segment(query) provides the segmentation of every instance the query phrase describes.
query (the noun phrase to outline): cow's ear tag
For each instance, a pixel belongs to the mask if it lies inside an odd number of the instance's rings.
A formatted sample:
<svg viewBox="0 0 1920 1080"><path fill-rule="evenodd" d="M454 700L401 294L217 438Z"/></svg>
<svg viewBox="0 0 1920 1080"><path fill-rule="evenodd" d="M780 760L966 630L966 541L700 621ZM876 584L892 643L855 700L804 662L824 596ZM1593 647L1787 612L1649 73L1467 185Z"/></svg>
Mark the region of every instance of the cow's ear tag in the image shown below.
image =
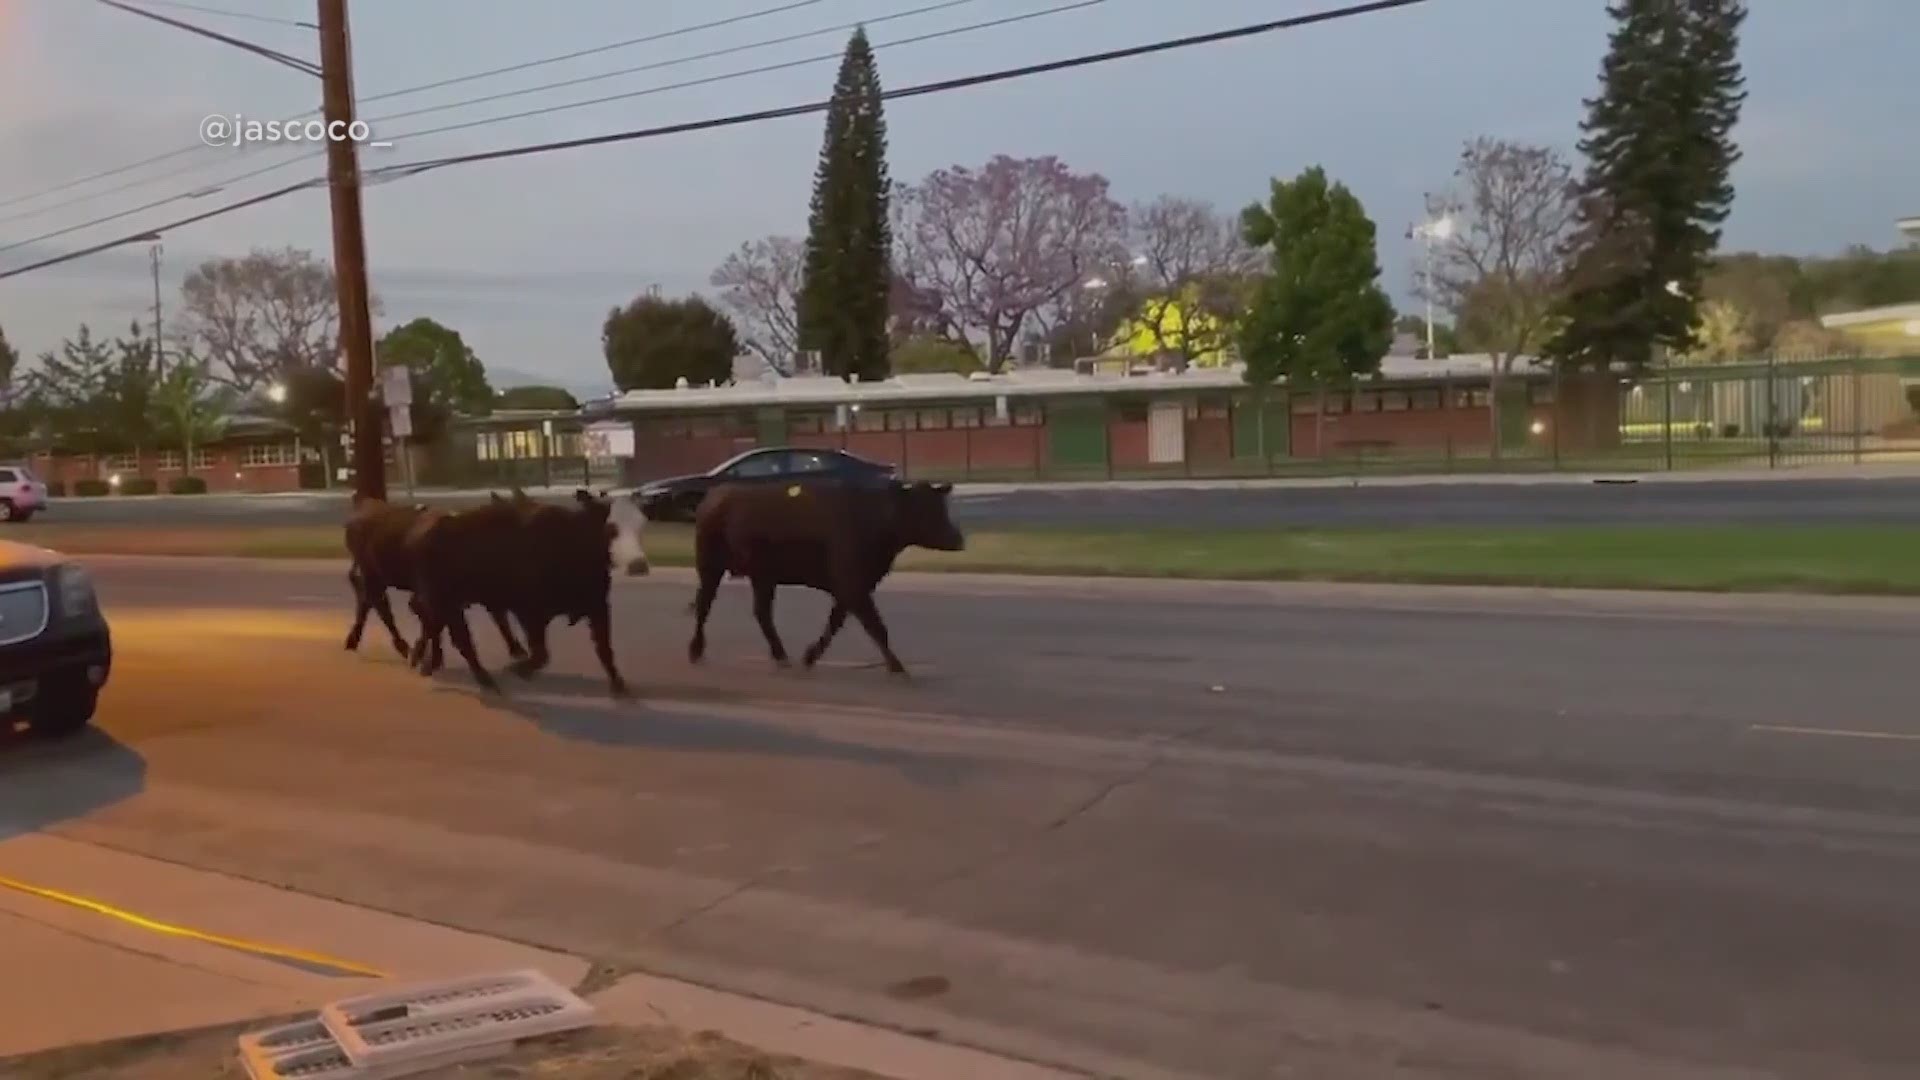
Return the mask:
<svg viewBox="0 0 1920 1080"><path fill-rule="evenodd" d="M799 497L802 493L802 489L800 485L792 485L787 490L788 497Z"/></svg>

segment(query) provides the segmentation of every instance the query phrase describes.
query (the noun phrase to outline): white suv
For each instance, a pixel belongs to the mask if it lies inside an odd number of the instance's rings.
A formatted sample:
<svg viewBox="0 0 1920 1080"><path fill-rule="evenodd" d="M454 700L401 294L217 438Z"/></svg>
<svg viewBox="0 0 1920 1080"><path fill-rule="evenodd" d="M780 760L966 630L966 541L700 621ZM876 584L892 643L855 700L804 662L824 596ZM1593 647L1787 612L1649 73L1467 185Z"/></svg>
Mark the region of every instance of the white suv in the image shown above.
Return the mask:
<svg viewBox="0 0 1920 1080"><path fill-rule="evenodd" d="M25 522L47 506L47 487L23 464L0 464L0 522Z"/></svg>

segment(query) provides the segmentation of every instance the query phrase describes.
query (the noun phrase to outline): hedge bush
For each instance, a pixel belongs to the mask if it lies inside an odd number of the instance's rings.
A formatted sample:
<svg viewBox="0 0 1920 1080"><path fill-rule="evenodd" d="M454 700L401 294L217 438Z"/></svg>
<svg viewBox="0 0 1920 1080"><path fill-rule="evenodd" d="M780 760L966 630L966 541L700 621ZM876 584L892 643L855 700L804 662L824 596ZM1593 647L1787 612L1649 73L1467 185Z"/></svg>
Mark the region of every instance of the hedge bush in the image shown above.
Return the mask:
<svg viewBox="0 0 1920 1080"><path fill-rule="evenodd" d="M110 486L106 481L98 479L84 479L73 482L73 495L80 497L98 497L107 495L110 491Z"/></svg>
<svg viewBox="0 0 1920 1080"><path fill-rule="evenodd" d="M158 493L158 483L154 478L146 477L131 477L123 480L119 490L122 495L152 495Z"/></svg>
<svg viewBox="0 0 1920 1080"><path fill-rule="evenodd" d="M189 495L204 494L209 490L204 478L193 476L181 476L173 478L169 481L168 488L169 493L175 495Z"/></svg>
<svg viewBox="0 0 1920 1080"><path fill-rule="evenodd" d="M47 493L49 497L64 497L67 493L66 486L63 481L55 480L46 482Z"/></svg>

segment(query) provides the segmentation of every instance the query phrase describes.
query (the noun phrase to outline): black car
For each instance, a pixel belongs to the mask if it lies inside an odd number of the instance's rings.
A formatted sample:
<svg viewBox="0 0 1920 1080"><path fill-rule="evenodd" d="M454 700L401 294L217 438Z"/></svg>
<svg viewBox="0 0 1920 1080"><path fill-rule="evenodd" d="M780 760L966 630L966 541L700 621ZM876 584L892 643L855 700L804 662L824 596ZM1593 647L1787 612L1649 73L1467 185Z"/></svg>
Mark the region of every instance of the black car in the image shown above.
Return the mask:
<svg viewBox="0 0 1920 1080"><path fill-rule="evenodd" d="M895 466L873 462L841 450L791 447L773 447L748 451L728 460L707 473L656 480L641 486L636 493L643 511L651 521L690 521L708 490L727 482L770 483L830 480L845 483L885 483L897 478Z"/></svg>
<svg viewBox="0 0 1920 1080"><path fill-rule="evenodd" d="M108 680L112 661L111 635L87 570L59 553L24 544L0 542L0 718L4 718L3 734L23 720L34 734L53 736L73 735L93 719L99 692Z"/></svg>

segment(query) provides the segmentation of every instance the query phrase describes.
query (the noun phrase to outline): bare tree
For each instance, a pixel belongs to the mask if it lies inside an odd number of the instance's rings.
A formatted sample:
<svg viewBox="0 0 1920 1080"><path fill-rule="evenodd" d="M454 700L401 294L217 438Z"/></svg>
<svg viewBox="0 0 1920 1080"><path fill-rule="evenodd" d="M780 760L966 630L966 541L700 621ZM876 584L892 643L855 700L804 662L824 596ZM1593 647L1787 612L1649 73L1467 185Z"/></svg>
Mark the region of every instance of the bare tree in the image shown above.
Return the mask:
<svg viewBox="0 0 1920 1080"><path fill-rule="evenodd" d="M798 338L797 306L805 255L803 240L784 236L771 236L744 244L728 256L710 276L710 285L719 290L721 304L734 314L743 332L743 343L778 371L791 374Z"/></svg>
<svg viewBox="0 0 1920 1080"><path fill-rule="evenodd" d="M938 296L940 310L962 334L978 333L986 341L989 372L1002 371L1030 323L1070 299L1090 275L1123 257L1125 208L1109 196L1109 181L1097 174L1077 174L1056 157L1017 159L1000 154L979 170L959 166L934 172L917 185L901 189L894 198L904 228L896 228L897 271L911 289Z"/></svg>
<svg viewBox="0 0 1920 1080"><path fill-rule="evenodd" d="M1259 254L1245 242L1238 215L1222 214L1209 202L1165 194L1153 202L1138 206L1129 214L1132 256L1128 264L1132 290L1141 296L1138 310L1129 321L1134 330L1147 332L1159 352L1177 355L1184 366L1201 357L1224 350L1231 342L1234 322L1245 301L1245 286L1260 264Z"/></svg>
<svg viewBox="0 0 1920 1080"><path fill-rule="evenodd" d="M210 259L190 273L182 287L185 314L177 334L184 347L209 360L212 377L244 393L285 378L290 371L311 368L336 371L341 365L336 281L330 264L305 251L288 247L277 251L256 248L245 257ZM379 298L369 297L370 314L381 314Z"/></svg>
<svg viewBox="0 0 1920 1080"><path fill-rule="evenodd" d="M1549 335L1551 309L1565 283L1570 236L1575 224L1578 195L1570 165L1555 149L1481 137L1465 144L1449 191L1427 197L1429 221L1447 220L1451 227L1433 240L1431 275L1419 272L1420 295L1453 313L1463 347L1490 352L1493 358L1491 423L1493 454L1499 456L1501 423L1499 402L1502 382L1516 358L1540 347Z"/></svg>

